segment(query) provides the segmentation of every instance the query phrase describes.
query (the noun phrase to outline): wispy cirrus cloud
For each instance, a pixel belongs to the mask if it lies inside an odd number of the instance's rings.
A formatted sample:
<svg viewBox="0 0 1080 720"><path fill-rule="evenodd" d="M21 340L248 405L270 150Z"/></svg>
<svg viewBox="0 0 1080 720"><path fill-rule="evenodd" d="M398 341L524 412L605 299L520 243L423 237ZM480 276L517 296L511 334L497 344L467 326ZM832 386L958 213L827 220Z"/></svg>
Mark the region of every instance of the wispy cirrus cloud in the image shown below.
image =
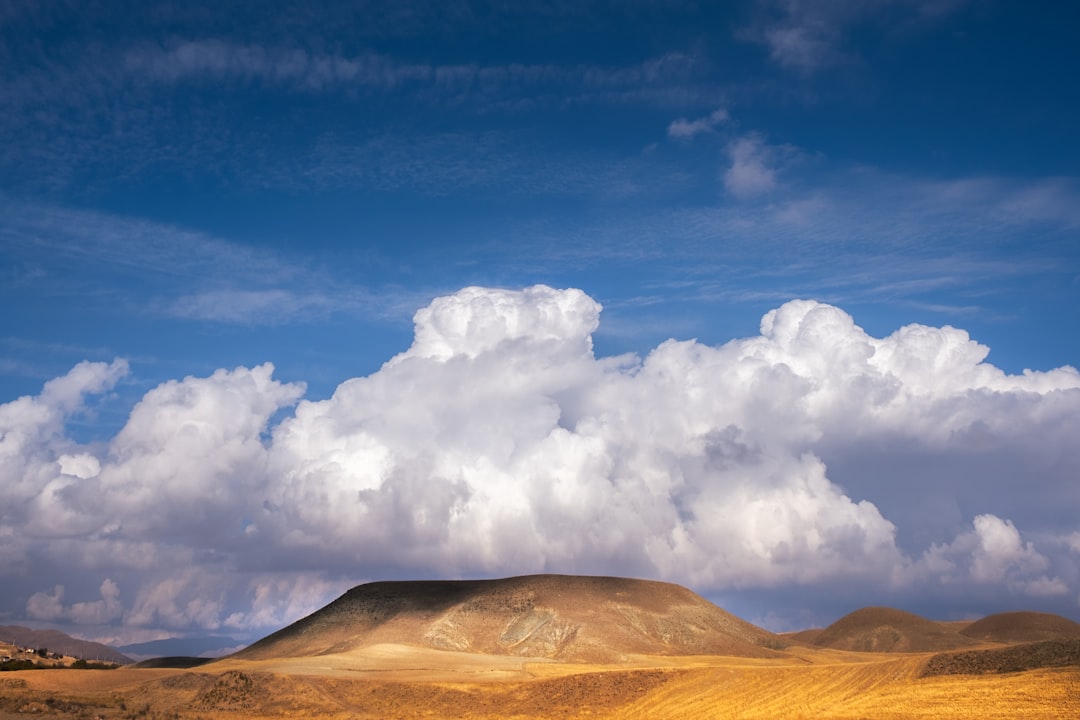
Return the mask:
<svg viewBox="0 0 1080 720"><path fill-rule="evenodd" d="M136 218L127 218L92 210L79 210L48 203L20 201L0 194L0 245L9 257L48 258L51 267L60 265L73 268L104 267L141 274L149 273L167 277L207 276L211 274L244 275L272 280L285 280L296 275L299 268L282 261L268 253L173 225Z"/></svg>
<svg viewBox="0 0 1080 720"><path fill-rule="evenodd" d="M407 88L423 100L461 103L471 97L509 109L527 99L533 104L564 103L654 102L679 104L702 91L704 58L676 51L621 65L529 63L472 63L449 64L407 61L384 53L368 52L355 55L319 53L303 49L243 44L221 39L198 39L175 42L165 46L143 46L125 53L122 67L133 78L165 82L204 81L259 82L284 89L311 92L339 92L348 88L390 92Z"/></svg>
<svg viewBox="0 0 1080 720"><path fill-rule="evenodd" d="M696 106L717 92L709 61L698 53L671 51L619 63L536 63L483 60L452 63L401 57L371 50L326 52L275 43L243 42L226 36L151 42L140 38L108 47L85 44L63 49L64 63L45 58L15 64L16 72L0 77L0 95L9 111L0 116L0 132L19 140L0 147L0 170L7 169L8 191L95 194L109 184L158 182L163 167L204 183L241 182L263 187L276 178L288 189L329 180L375 179L375 187L391 186L411 167L410 158L378 158L399 141L398 155L432 151L422 162L437 168L446 146L462 135L474 152L452 157L459 178L498 174L492 185L515 186L514 175L536 177L561 156L523 144L492 156L492 136L537 128L536 113L566 114L581 108L665 108L675 111ZM414 127L417 118L431 111L466 118L500 117L487 132ZM283 97L300 95L344 106L345 115L307 111L292 104L289 112L273 112ZM258 128L241 132L233 121L244 102L265 99ZM356 125L357 108L375 97L393 121L369 125L371 114ZM571 152L558 170L565 177L582 163ZM278 144L295 148L290 154L266 150Z"/></svg>
<svg viewBox="0 0 1080 720"><path fill-rule="evenodd" d="M706 116L700 117L694 119L680 118L671 122L668 127L667 132L669 137L680 140L689 140L700 134L712 132L718 127L728 122L730 118L728 111L723 108L718 108Z"/></svg>
<svg viewBox="0 0 1080 720"><path fill-rule="evenodd" d="M245 325L279 325L317 322L340 316L388 319L406 317L413 303L428 294L421 290L393 292L384 290L376 294L362 287L342 287L333 292L311 287L294 288L246 289L241 288L210 290L183 295L163 305L162 312L175 318Z"/></svg>
<svg viewBox="0 0 1080 720"><path fill-rule="evenodd" d="M412 82L433 83L453 76L453 68L441 69L426 63L408 63L397 61L388 56L374 53L353 57L314 53L298 48L272 49L257 45L244 45L217 38L175 42L166 47L144 47L126 52L123 65L126 71L135 78L148 78L169 82L188 80L223 80L260 81L313 91L346 85L391 89Z"/></svg>
<svg viewBox="0 0 1080 720"><path fill-rule="evenodd" d="M534 266L614 264L633 274L637 264L647 259L649 268L634 296L650 304L781 301L809 295L837 303L868 302L897 304L963 318L976 314L1000 316L1000 306L1020 284L1035 283L1051 287L1070 280L1073 266L1068 255L1080 199L1080 187L1074 179L1021 180L989 177L947 180L896 175L861 167L808 176L802 163L788 167L783 184L775 183L767 193L655 211L619 210L587 226L576 226L560 239L557 225L524 228L515 235L544 240L527 246ZM618 319L624 297L603 296Z"/></svg>
<svg viewBox="0 0 1080 720"><path fill-rule="evenodd" d="M777 187L780 155L778 149L768 145L760 134L751 133L733 140L727 148L731 163L723 175L724 188L737 198L744 199L755 197L768 193Z"/></svg>
<svg viewBox="0 0 1080 720"><path fill-rule="evenodd" d="M940 20L965 4L969 0L888 0L870 3L857 0L756 0L757 19L737 33L737 37L767 46L772 61L784 68L808 74L830 66L851 61L855 52L849 42L853 29L868 26L884 34L900 30L916 30Z"/></svg>
<svg viewBox="0 0 1080 720"><path fill-rule="evenodd" d="M407 292L383 285L376 296L361 282L352 282L309 263L200 232L156 222L40 203L17 202L0 195L0 249L8 259L36 267L35 292L55 296L77 294L83 303L125 307L130 315L160 314L176 318L253 325L322 321L333 316L408 317L409 308L430 295L421 290ZM126 296L117 283L128 287Z"/></svg>

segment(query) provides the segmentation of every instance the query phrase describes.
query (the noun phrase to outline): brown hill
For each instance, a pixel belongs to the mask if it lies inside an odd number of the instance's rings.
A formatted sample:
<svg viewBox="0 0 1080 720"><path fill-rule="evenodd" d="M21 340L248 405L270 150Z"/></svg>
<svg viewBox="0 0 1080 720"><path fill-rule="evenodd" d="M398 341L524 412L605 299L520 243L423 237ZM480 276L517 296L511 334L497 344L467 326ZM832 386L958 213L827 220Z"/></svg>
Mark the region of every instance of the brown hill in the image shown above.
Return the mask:
<svg viewBox="0 0 1080 720"><path fill-rule="evenodd" d="M1047 613L1021 611L1001 613L989 616L970 624L960 631L961 634L974 640L1007 643L1024 643L1055 640L1080 640L1080 624L1061 616Z"/></svg>
<svg viewBox="0 0 1080 720"><path fill-rule="evenodd" d="M866 652L927 652L951 650L973 646L975 642L951 629L917 615L892 608L868 607L853 612L841 618L825 629L813 640L813 644L819 647Z"/></svg>
<svg viewBox="0 0 1080 720"><path fill-rule="evenodd" d="M773 657L784 644L777 636L733 616L685 588L673 584L621 578L550 575L536 575L495 580L378 582L357 586L326 607L237 653L234 658L262 659L333 654L379 644L401 644L456 651L595 662L613 662L631 655L722 655L752 657Z"/></svg>
<svg viewBox="0 0 1080 720"><path fill-rule="evenodd" d="M56 653L92 661L100 661L121 664L127 664L133 661L112 647L99 643L78 639L56 630L35 630L20 626L0 626L0 641L27 648L44 648Z"/></svg>
<svg viewBox="0 0 1080 720"><path fill-rule="evenodd" d="M780 634L784 640L795 643L800 645L813 646L815 642L824 631L824 628L812 628L804 630Z"/></svg>
<svg viewBox="0 0 1080 720"><path fill-rule="evenodd" d="M1042 668L1073 666L1080 666L1080 640L1051 640L1013 645L1009 647L937 654L929 660L921 673L923 677L946 675L979 675L989 673L1013 673Z"/></svg>

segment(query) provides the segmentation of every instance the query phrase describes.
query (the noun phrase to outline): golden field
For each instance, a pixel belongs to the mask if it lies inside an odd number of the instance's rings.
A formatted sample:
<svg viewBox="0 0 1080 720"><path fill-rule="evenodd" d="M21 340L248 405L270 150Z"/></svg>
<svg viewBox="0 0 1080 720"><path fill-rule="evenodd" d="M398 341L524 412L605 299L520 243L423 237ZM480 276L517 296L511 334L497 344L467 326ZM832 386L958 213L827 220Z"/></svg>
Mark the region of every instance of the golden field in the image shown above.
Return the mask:
<svg viewBox="0 0 1080 720"><path fill-rule="evenodd" d="M922 718L1080 718L1080 667L1046 668L1014 673L919 677L932 654L873 654L791 647L783 660L715 656L635 657L617 665L549 662L387 644L328 656L254 661L230 659L187 670L126 668L108 671L44 670L7 673L0 677L0 718L52 717L65 718L791 718L879 719Z"/></svg>

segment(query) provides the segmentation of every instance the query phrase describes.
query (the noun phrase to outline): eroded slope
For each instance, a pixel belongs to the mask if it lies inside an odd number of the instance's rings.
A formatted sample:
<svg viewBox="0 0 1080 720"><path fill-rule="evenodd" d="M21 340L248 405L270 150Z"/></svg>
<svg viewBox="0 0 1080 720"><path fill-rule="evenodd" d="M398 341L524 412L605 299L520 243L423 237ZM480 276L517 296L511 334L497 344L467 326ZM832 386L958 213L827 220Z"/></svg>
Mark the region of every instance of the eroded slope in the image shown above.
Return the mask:
<svg viewBox="0 0 1080 720"><path fill-rule="evenodd" d="M617 661L631 655L728 655L750 657L773 657L784 643L775 635L735 617L683 587L666 583L622 578L540 575L495 580L378 582L357 586L323 609L243 650L236 658L255 659L333 654L382 643L414 645L463 652L597 662Z"/></svg>

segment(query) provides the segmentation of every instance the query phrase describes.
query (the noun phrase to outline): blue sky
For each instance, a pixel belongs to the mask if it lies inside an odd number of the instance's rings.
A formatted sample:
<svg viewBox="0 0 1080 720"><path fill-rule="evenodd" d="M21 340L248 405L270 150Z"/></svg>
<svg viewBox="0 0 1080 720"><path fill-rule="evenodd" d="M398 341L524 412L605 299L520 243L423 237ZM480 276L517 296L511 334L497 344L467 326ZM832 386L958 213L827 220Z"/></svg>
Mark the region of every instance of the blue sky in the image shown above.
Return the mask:
<svg viewBox="0 0 1080 720"><path fill-rule="evenodd" d="M257 634L354 582L388 576L549 571L634 572L688 584L750 618L782 627L832 619L852 601L833 592L838 570L823 560L820 574L800 575L767 551L762 562L777 572L740 573L692 558L718 551L701 515L758 502L784 504L763 489L817 472L798 458L814 455L827 483L808 493L879 539L864 502L893 528L891 594L869 599L945 616L1031 604L1079 617L1080 529L1059 513L1029 507L1017 489L1039 477L1047 506L1076 510L1076 453L1056 423L1076 420L1080 402L1067 369L1080 359L1080 159L1076 13L1057 4L954 0L561 3L397 2L227 3L23 2L0 2L0 293L8 310L0 334L0 390L9 458L0 534L14 592L4 597L0 620L74 624L101 637L139 640L203 630ZM597 517L542 505L525 479L517 490L540 539L520 556L478 550L498 537L497 521L475 536L411 534L412 556L380 551L395 535L354 538L368 549L350 564L312 541L280 565L258 563L233 538L204 539L211 520L293 536L314 521L301 513L259 523L255 515L291 495L307 468L330 449L377 441L384 450L350 460L354 481L375 463L387 473L367 491L389 492L425 477L407 440L379 434L403 406L428 430L465 421L436 398L486 378L380 367L402 352L433 361L421 334L462 332L469 362L554 335L576 348L588 336L594 365L570 372L563 351L530 353L578 379L600 371L604 382L527 386L560 408L558 426L603 445L611 466L564 470L580 490L602 475L630 508L630 486L661 471L632 422L591 435L597 417L623 417L621 382L643 377L669 337L710 349L758 339L763 315L828 316L829 343L760 351L816 388L859 397L862 372L799 360L801 351L835 360L846 341L874 345L907 325L963 328L1007 379L1031 368L1050 379L990 380L961 337L945 333L936 359L920 356L921 374L872 361L874 382L898 383L926 401L904 422L894 406L886 423L858 443L842 439L841 403L801 400L817 433L787 437L787 417L749 409L780 401L773 385L754 385L740 407L686 422L688 438L731 431L776 461L766 480L761 462L726 486L722 468L686 469L705 450L679 444L684 490L648 488L671 501L670 549L642 563L599 541L591 554L550 545L554 526L595 540ZM127 488L133 447L166 449L134 438L183 434L163 388L192 388L224 369L219 389L268 362L275 378L249 406L256 450L192 486L184 520L160 538L125 515L169 502L168 479L142 467L144 507L79 507L80 487ZM179 594L212 593L216 611L164 607L162 582L109 542L183 557L192 570ZM458 437L432 451L436 468L498 467L511 490L522 461ZM328 403L338 389L338 402L317 412L356 420L334 441L289 447L303 423L295 402ZM517 427L524 388L502 377L504 401L487 408L495 429ZM462 508L517 508L461 469ZM95 570L78 570L56 548L75 537L102 544ZM83 519L65 530L32 529L48 497ZM790 531L837 538L836 516L825 512ZM352 378L379 390L362 410L339 399ZM948 511L924 514L896 487L915 487ZM472 351L469 322L508 341ZM993 536L1011 548L997 566L977 554ZM514 293L537 285L582 290L587 298ZM238 420L209 399L200 428ZM848 577L850 596L881 585L868 571ZM377 502L364 511L387 527L403 521ZM726 357L708 366L722 379L737 376ZM934 438L917 429L952 408ZM492 289L488 300L462 300L469 286ZM829 312L784 304L796 299L819 301ZM745 548L766 547L747 529ZM288 573L305 573L305 596ZM432 303L429 323L412 316ZM230 452L210 442L208 457Z"/></svg>

